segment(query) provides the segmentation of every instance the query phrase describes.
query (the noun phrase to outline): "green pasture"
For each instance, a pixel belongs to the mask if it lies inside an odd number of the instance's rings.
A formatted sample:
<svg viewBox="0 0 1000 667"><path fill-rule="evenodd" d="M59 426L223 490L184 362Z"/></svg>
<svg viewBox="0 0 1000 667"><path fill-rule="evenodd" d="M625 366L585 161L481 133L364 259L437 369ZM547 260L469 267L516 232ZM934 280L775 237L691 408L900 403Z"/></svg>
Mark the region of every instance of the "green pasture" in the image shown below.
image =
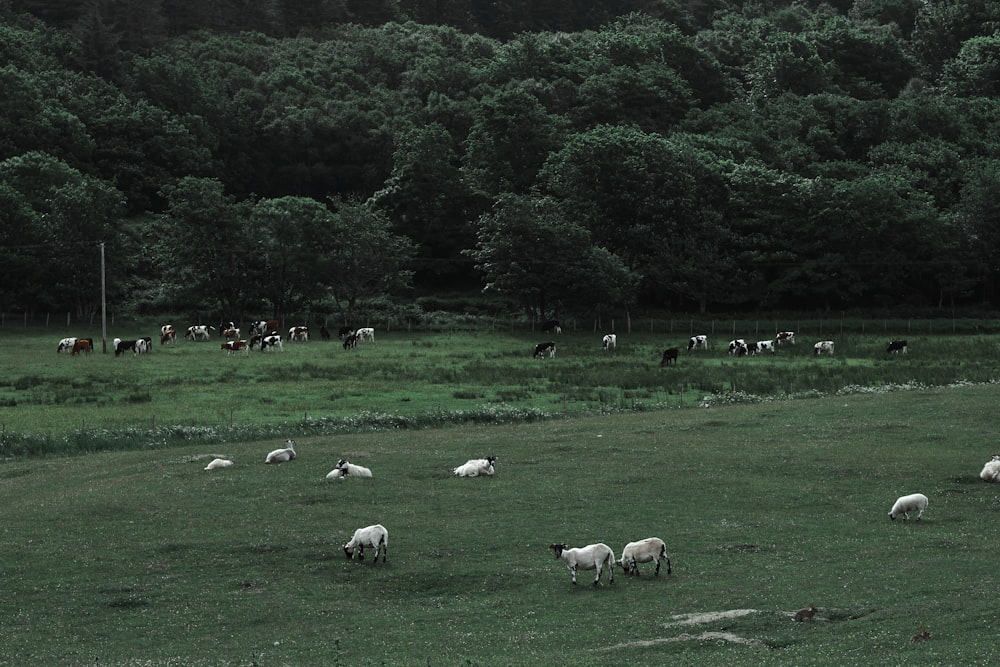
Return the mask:
<svg viewBox="0 0 1000 667"><path fill-rule="evenodd" d="M996 411L1000 386L988 385L858 394L776 402L582 416L524 424L388 431L298 438L298 459L283 465L263 465L264 455L281 440L235 441L66 457L20 458L0 464L0 505L6 510L0 540L0 665L539 665L667 664L672 665L983 665L997 662L995 568L1000 525L998 487L978 480L978 471L996 450ZM619 553L625 542L655 534L668 542L673 575L626 577L592 588L592 575L582 571L578 587L546 546L561 540L575 546L603 540ZM388 564L347 562L340 548L355 528L377 522L389 528ZM55 359L51 364L112 368L120 376L190 353L181 348L142 359ZM931 499L924 521L892 522L885 516L896 496L919 491ZM500 457L494 478L454 479L449 469L488 452ZM373 469L374 478L329 481L324 477L342 455ZM273 358L233 359L212 357L204 348L205 369L273 362ZM795 623L793 612L812 603L820 610L812 623ZM232 468L206 472L203 466L217 454L236 461ZM923 623L932 635L926 644L909 642ZM500 356L521 368L514 344ZM235 383L229 399L246 395L247 383ZM350 363L368 363L365 349Z"/></svg>
<svg viewBox="0 0 1000 667"><path fill-rule="evenodd" d="M149 355L116 357L110 352L77 357L56 353L56 344L65 333L52 328L0 328L5 373L0 384L0 456L88 451L112 448L158 447L186 442L194 429L207 439L303 435L344 430L327 424L382 423L399 418L413 424L483 421L545 417L689 407L708 402L746 402L762 398L828 395L860 387L908 387L990 382L1000 377L1000 347L997 336L982 334L911 334L909 355L885 355L886 342L907 332L847 333L821 336L799 331L799 344L781 348L777 354L735 360L724 353L729 336L712 336L710 351L686 352L686 334L620 333L618 349L604 353L599 334L578 332L552 336L557 344L556 358L532 359L532 348L544 337L528 332L377 332L377 342L345 351L337 340L285 344L284 351L229 357L217 341L159 346ZM836 340L835 357L813 357L811 344L822 337ZM682 349L677 367L659 367L662 350L675 345ZM133 338L156 330L115 330L114 335ZM92 331L71 331L83 337ZM493 419L498 409L505 418Z"/></svg>

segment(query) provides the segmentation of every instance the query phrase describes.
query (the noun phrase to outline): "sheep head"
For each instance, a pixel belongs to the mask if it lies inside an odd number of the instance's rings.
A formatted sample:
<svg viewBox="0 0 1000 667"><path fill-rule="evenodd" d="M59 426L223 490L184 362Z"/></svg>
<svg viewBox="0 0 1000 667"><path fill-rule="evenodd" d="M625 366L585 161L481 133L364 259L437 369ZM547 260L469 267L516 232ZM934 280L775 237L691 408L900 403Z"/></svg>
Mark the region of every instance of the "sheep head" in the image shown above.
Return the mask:
<svg viewBox="0 0 1000 667"><path fill-rule="evenodd" d="M569 547L565 544L551 544L549 548L553 550L556 559L560 558L563 551Z"/></svg>

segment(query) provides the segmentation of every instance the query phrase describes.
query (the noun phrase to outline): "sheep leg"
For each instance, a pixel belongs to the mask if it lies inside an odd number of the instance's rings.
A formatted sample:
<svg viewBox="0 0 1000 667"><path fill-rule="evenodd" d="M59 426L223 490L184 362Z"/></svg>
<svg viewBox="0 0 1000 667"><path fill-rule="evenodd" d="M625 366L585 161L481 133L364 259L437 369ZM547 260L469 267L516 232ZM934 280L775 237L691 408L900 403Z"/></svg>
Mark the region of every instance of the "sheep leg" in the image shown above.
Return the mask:
<svg viewBox="0 0 1000 667"><path fill-rule="evenodd" d="M599 585L602 571L602 567L599 563L596 569L596 576L595 581L592 583L595 587Z"/></svg>
<svg viewBox="0 0 1000 667"><path fill-rule="evenodd" d="M359 562L364 560L364 546L359 544L358 549L358 558Z"/></svg>
<svg viewBox="0 0 1000 667"><path fill-rule="evenodd" d="M572 575L572 582L575 586L577 583L577 570L576 566L571 566L570 568Z"/></svg>
<svg viewBox="0 0 1000 667"><path fill-rule="evenodd" d="M655 559L656 566L655 569L654 576L658 576L660 571L661 564L659 559Z"/></svg>
<svg viewBox="0 0 1000 667"><path fill-rule="evenodd" d="M667 575L671 575L672 571L671 562L669 558L665 558L667 566Z"/></svg>

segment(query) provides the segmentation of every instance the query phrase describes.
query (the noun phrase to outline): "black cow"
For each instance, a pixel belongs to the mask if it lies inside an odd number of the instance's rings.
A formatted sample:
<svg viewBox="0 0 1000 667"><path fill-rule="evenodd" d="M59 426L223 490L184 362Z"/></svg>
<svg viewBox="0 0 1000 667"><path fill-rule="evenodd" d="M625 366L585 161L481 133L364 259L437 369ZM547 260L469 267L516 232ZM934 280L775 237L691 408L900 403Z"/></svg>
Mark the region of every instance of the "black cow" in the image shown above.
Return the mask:
<svg viewBox="0 0 1000 667"><path fill-rule="evenodd" d="M679 349L675 347L673 348L666 349L663 353L660 366L666 366L672 362L675 366L679 355Z"/></svg>
<svg viewBox="0 0 1000 667"><path fill-rule="evenodd" d="M893 340L887 345L886 353L892 353L896 354L900 353L907 354L908 349L908 345L906 340Z"/></svg>

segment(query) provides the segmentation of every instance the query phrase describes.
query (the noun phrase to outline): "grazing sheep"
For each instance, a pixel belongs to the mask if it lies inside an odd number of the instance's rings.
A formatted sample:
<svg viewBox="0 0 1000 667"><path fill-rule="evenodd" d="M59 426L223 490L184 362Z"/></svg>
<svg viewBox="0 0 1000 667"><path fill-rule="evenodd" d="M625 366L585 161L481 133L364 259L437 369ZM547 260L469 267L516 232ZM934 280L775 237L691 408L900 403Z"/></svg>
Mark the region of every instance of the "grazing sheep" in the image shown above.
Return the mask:
<svg viewBox="0 0 1000 667"><path fill-rule="evenodd" d="M470 460L453 470L453 474L460 477L473 477L481 475L493 476L494 472L494 464L497 458L491 455L481 459Z"/></svg>
<svg viewBox="0 0 1000 667"><path fill-rule="evenodd" d="M672 573L671 561L666 554L666 546L662 539L656 537L652 537L629 543L623 549L619 564L627 574L639 574L637 564L653 561L656 565L654 576L658 576L661 567L660 560L666 560L668 576Z"/></svg>
<svg viewBox="0 0 1000 667"><path fill-rule="evenodd" d="M285 444L287 446L284 448L273 450L266 457L265 462L266 464L286 462L292 460L296 457L296 453L294 449L295 441L288 439Z"/></svg>
<svg viewBox="0 0 1000 667"><path fill-rule="evenodd" d="M889 513L889 518L894 521L899 514L903 514L905 521L909 518L908 513L911 511L919 511L917 520L921 519L923 513L926 509L928 504L928 498L924 495L919 493L915 493L898 498Z"/></svg>
<svg viewBox="0 0 1000 667"><path fill-rule="evenodd" d="M370 478L373 476L372 471L368 468L350 463L347 459L340 459L336 467L343 472L345 476L365 477Z"/></svg>
<svg viewBox="0 0 1000 667"><path fill-rule="evenodd" d="M214 458L203 470L212 470L216 469L229 467L233 465L233 461L225 459L219 458Z"/></svg>
<svg viewBox="0 0 1000 667"><path fill-rule="evenodd" d="M360 528L355 531L350 541L343 546L345 554L349 560L354 560L354 550L358 550L358 561L364 560L364 547L373 547L375 551L374 563L377 563L380 549L382 551L383 563L386 563L388 536L386 528L380 524L376 524L364 528Z"/></svg>
<svg viewBox="0 0 1000 667"><path fill-rule="evenodd" d="M795 622L812 621L817 610L812 603L808 608L798 610L794 616Z"/></svg>
<svg viewBox="0 0 1000 667"><path fill-rule="evenodd" d="M911 642L916 643L921 643L926 641L930 639L930 634L927 630L925 626L922 625L919 632L911 637Z"/></svg>
<svg viewBox="0 0 1000 667"><path fill-rule="evenodd" d="M982 480L992 482L1000 482L1000 455L993 455L992 459L985 464L980 474Z"/></svg>
<svg viewBox="0 0 1000 667"><path fill-rule="evenodd" d="M615 558L613 550L605 544L597 543L580 548L569 548L564 544L551 544L550 548L554 551L555 558L560 559L566 564L572 574L572 584L577 584L577 570L596 570L596 575L593 586L599 585L602 570L606 564L609 572L609 583L614 584L614 566Z"/></svg>

